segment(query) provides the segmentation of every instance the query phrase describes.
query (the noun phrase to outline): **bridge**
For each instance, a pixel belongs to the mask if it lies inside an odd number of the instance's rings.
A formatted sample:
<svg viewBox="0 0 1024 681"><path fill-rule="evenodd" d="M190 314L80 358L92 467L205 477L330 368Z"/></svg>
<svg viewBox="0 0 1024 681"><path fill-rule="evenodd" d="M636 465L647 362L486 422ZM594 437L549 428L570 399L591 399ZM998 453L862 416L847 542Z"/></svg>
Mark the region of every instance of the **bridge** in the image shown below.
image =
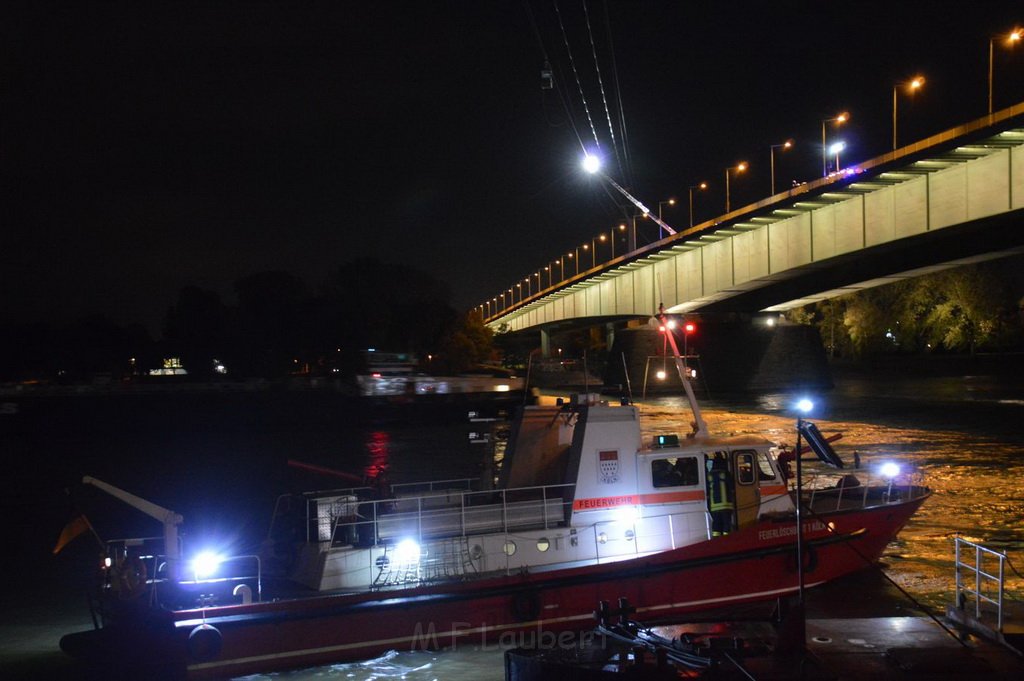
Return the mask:
<svg viewBox="0 0 1024 681"><path fill-rule="evenodd" d="M522 284L476 307L489 328L514 331L541 330L563 324L587 324L650 317L662 302L668 312L778 312L859 290L942 269L1024 251L1024 102L1020 103L833 174L795 187L627 253L523 295Z"/></svg>

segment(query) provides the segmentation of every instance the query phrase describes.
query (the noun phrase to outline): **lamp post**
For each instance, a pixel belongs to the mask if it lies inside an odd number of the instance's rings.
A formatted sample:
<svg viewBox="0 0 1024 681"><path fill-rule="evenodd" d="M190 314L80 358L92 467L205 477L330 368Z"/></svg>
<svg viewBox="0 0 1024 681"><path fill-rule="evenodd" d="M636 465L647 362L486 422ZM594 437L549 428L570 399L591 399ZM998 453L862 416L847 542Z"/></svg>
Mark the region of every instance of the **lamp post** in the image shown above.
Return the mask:
<svg viewBox="0 0 1024 681"><path fill-rule="evenodd" d="M574 260L575 268L575 275L579 275L579 267L578 258L575 257L575 252L568 252L565 257Z"/></svg>
<svg viewBox="0 0 1024 681"><path fill-rule="evenodd" d="M892 95L892 150L897 149L897 114L898 92L901 84L897 83L893 88ZM924 85L925 80L922 76L918 76L905 84L909 93L912 93Z"/></svg>
<svg viewBox="0 0 1024 681"><path fill-rule="evenodd" d="M804 612L805 599L804 594L805 586L803 561L802 488L802 466L801 443L802 424L803 416L813 408L813 403L807 398L798 401L797 408L800 413L797 423L797 432L795 452L796 464L796 560L798 583L798 606L800 649L803 650L806 644L806 640Z"/></svg>
<svg viewBox="0 0 1024 681"><path fill-rule="evenodd" d="M791 148L793 144L792 140L787 140L783 143L774 145L770 145L770 158L771 195L775 195L775 150L778 149L784 149L783 150Z"/></svg>
<svg viewBox="0 0 1024 681"><path fill-rule="evenodd" d="M658 205L659 229L659 240L664 237L663 229L660 223L662 222L662 206L667 205L674 206L676 202L674 198L671 198L666 201L660 201Z"/></svg>
<svg viewBox="0 0 1024 681"><path fill-rule="evenodd" d="M748 167L746 162L741 162L735 166L729 167L725 169L726 200L725 201L725 213L730 213L730 171L734 170L738 173L745 171Z"/></svg>
<svg viewBox="0 0 1024 681"><path fill-rule="evenodd" d="M828 149L826 141L826 123L834 122L839 125L848 121L850 116L847 112L843 112L835 117L822 120L822 142L823 164L823 177L827 177L828 173L827 169L828 165Z"/></svg>
<svg viewBox="0 0 1024 681"><path fill-rule="evenodd" d="M989 42L988 81L988 113L990 116L993 112L993 76L994 44L997 37L992 37ZM1024 30L1016 28L1005 38L1006 44L1013 48L1015 43L1024 38Z"/></svg>
<svg viewBox="0 0 1024 681"><path fill-rule="evenodd" d="M839 141L830 145L829 150L830 154L835 156L835 163L836 173L839 173L840 169L840 162L839 157L840 153L845 149L845 142Z"/></svg>
<svg viewBox="0 0 1024 681"><path fill-rule="evenodd" d="M552 274L550 269L549 266L545 265L544 270L548 272L549 274L549 283L548 287L549 289L552 285Z"/></svg>
<svg viewBox="0 0 1024 681"><path fill-rule="evenodd" d="M693 190L697 189L701 191L705 190L708 186L706 182L700 182L698 185L688 186L689 202L689 225L691 229L694 224L694 212L693 208L694 204L693 194Z"/></svg>

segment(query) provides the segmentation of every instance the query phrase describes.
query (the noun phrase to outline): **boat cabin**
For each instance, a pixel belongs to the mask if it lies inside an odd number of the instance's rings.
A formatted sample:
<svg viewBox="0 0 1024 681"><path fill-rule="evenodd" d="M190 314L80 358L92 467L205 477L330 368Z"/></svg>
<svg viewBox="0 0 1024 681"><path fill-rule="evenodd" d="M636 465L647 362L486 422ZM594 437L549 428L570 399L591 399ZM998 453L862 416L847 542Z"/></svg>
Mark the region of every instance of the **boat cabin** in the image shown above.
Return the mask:
<svg viewBox="0 0 1024 681"><path fill-rule="evenodd" d="M793 511L792 501L767 439L750 436L723 438L659 436L649 443L641 442L639 410L633 405L610 404L590 393L553 405L526 406L513 424L496 490L479 490L467 481L444 481L416 486L396 486L393 498L369 499L358 489L306 496L306 537L293 570L293 578L317 590L383 588L512 571L557 569L632 558L678 548L747 526L764 513ZM716 489L722 496L717 505L712 498Z"/></svg>

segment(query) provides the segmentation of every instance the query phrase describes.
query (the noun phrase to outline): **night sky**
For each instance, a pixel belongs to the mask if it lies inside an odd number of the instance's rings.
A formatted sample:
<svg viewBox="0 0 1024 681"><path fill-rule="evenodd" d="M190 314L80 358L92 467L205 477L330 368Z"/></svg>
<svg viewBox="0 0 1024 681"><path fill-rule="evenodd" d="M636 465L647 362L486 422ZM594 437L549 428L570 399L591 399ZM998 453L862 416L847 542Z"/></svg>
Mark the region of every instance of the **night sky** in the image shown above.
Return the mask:
<svg viewBox="0 0 1024 681"><path fill-rule="evenodd" d="M450 283L455 307L471 308L621 220L623 202L577 169L582 147L595 145L560 29L560 18L602 149L614 153L581 1L517 0L504 2L244 3L7 3L0 13L0 192L0 322L65 321L98 311L121 323L139 321L158 334L161 318L184 284L214 289L231 303L233 280L261 270L287 270L316 286L335 267L360 255L411 265ZM890 147L892 87L921 72L928 80L923 91L900 99L900 138L908 142L986 113L989 39L1024 22L1020 2L638 2L591 0L586 6L621 159L608 172L652 208L672 196L683 203L664 212L667 223L685 227L687 186L706 180L712 187L697 197L697 220L709 219L724 207L724 169L745 159L752 170L732 182L733 208L769 194L769 147L792 137L797 147L776 157L778 187L821 175L821 121L847 109L853 120L828 136L848 142L843 164L879 155ZM995 50L995 108L1024 100L1024 44ZM541 90L545 54L560 89Z"/></svg>

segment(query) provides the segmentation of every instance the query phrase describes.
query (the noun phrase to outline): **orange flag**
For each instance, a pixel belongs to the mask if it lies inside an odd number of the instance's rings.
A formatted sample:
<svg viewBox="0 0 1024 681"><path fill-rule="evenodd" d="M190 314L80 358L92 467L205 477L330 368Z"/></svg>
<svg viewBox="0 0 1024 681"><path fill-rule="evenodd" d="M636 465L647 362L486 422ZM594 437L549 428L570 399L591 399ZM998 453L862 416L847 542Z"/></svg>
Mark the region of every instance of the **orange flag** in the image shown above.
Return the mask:
<svg viewBox="0 0 1024 681"><path fill-rule="evenodd" d="M54 555L58 554L65 546L82 534L88 531L94 531L90 523L84 515L79 514L67 523L61 532L53 551Z"/></svg>

